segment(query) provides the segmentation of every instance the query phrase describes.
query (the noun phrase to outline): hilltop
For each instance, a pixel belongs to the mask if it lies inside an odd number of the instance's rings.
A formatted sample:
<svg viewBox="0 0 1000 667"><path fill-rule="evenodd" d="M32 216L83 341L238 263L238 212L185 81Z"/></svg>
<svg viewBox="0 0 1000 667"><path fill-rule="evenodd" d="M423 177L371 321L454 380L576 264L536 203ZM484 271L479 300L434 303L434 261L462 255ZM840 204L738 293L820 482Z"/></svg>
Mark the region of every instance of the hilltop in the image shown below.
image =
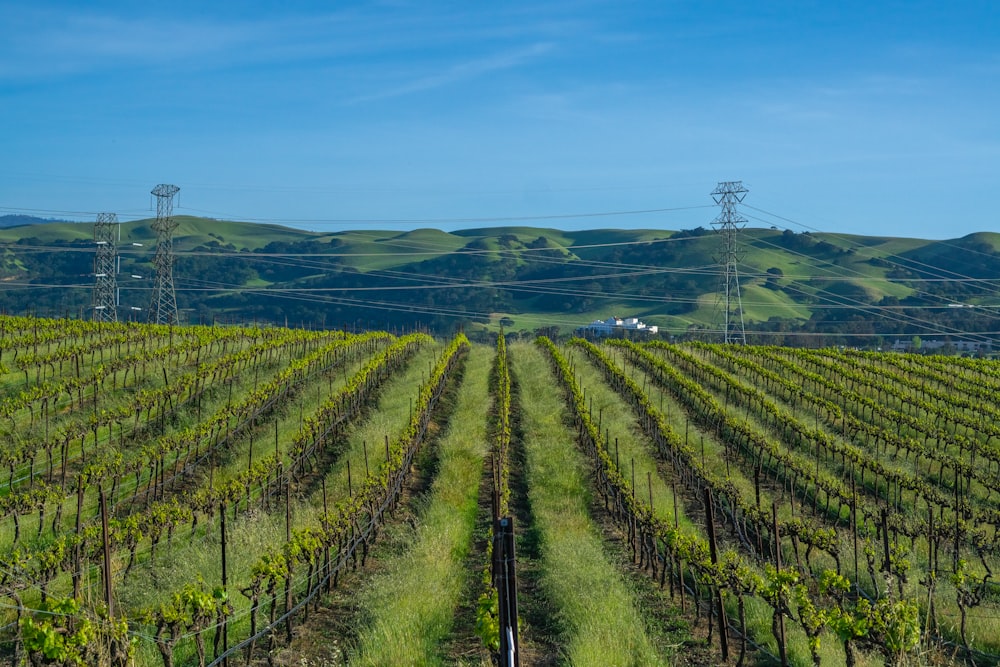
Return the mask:
<svg viewBox="0 0 1000 667"><path fill-rule="evenodd" d="M257 320L328 327L391 328L427 327L439 332L504 324L507 330L531 332L546 327L568 331L601 317L636 316L673 334L710 326L717 314L719 236L710 230L599 229L575 231L530 227L494 227L445 232L439 230L314 232L279 226L178 216L174 242L177 259L174 272L179 307L186 322ZM992 306L1000 305L992 280L1000 274L1000 234L979 233L948 241L760 229L741 231L740 285L748 331L927 335L932 330L997 331ZM47 222L0 229L0 301L7 312L86 316L90 304L93 267L92 223ZM154 236L148 219L121 224L121 302L125 312L148 305Z"/></svg>
<svg viewBox="0 0 1000 667"><path fill-rule="evenodd" d="M64 222L66 221L55 219L47 219L34 216L15 214L9 214L5 215L0 215L0 228L5 228L19 226L39 224L44 224L56 222Z"/></svg>

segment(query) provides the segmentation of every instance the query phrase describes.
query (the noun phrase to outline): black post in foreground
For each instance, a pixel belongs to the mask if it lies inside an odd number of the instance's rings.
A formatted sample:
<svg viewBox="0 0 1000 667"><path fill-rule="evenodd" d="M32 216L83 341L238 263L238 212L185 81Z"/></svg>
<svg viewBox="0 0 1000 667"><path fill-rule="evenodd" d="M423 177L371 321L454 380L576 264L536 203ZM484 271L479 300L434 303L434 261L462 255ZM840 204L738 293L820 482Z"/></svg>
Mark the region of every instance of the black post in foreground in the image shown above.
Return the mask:
<svg viewBox="0 0 1000 667"><path fill-rule="evenodd" d="M226 507L225 503L221 503L219 508L221 521L221 566L222 588L224 592L228 593L227 541L226 520ZM228 618L224 617L222 620L222 650L223 654L228 654ZM228 657L224 657L222 663L223 667L229 667ZM216 657L218 657L218 650L216 650ZM218 647L218 640L215 645Z"/></svg>
<svg viewBox="0 0 1000 667"><path fill-rule="evenodd" d="M723 662L728 661L729 656L728 637L728 624L722 590L716 585L715 593L718 619L719 621L720 647ZM710 556L712 564L716 565L718 561L716 535L714 523L714 508L712 490L707 485L704 489L706 517L710 546Z"/></svg>
<svg viewBox="0 0 1000 667"><path fill-rule="evenodd" d="M519 667L517 598L516 585L514 537L512 517L504 517L497 520L494 526L494 583L498 592L500 644L499 666L504 667Z"/></svg>

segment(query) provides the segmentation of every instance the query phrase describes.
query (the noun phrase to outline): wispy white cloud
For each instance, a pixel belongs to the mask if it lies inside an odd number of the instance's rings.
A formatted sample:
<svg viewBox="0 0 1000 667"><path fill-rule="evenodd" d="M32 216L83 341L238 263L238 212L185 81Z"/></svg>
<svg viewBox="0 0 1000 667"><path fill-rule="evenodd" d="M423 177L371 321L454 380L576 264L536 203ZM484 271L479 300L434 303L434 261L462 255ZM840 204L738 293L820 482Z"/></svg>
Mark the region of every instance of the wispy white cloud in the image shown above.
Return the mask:
<svg viewBox="0 0 1000 667"><path fill-rule="evenodd" d="M785 123L801 127L813 125L829 127L831 123L854 121L865 118L875 120L895 109L905 108L908 103L911 109L917 109L935 96L936 84L932 77L876 73L846 74L824 80L807 78L793 79L762 79L746 87L735 96L735 100L754 118L764 121Z"/></svg>
<svg viewBox="0 0 1000 667"><path fill-rule="evenodd" d="M349 103L356 104L404 96L447 86L481 77L487 74L518 67L530 62L551 51L554 46L550 43L536 43L529 46L490 55L485 57L468 60L451 65L440 71L427 74L417 75L407 81L381 91L355 97Z"/></svg>
<svg viewBox="0 0 1000 667"><path fill-rule="evenodd" d="M0 24L0 79L24 80L108 70L163 66L192 66L201 68L262 63L281 63L365 48L364 36L353 34L350 27L357 18L351 10L317 15L289 14L243 19L224 17L185 17L144 14L109 14L87 9L78 10L26 8L11 11Z"/></svg>
<svg viewBox="0 0 1000 667"><path fill-rule="evenodd" d="M496 70L513 67L548 50L555 41L580 35L587 26L571 18L542 21L521 21L519 15L490 12L442 12L440 8L415 6L412 11L394 11L384 6L366 6L311 13L277 10L242 20L224 15L154 14L138 5L134 11L113 13L86 8L49 8L42 6L5 9L0 26L0 80L22 81L92 72L163 66L205 69L245 65L269 65L303 63L376 54L417 54L447 46L462 51L493 49L499 54L460 64L437 74L432 74L374 95L391 97L433 87Z"/></svg>
<svg viewBox="0 0 1000 667"><path fill-rule="evenodd" d="M85 11L70 13L39 10L22 12L10 18L0 30L3 44L0 48L0 76L23 79L86 72L116 63L126 66L147 65L195 59L210 53L232 49L253 40L255 30L246 25L172 19L126 18Z"/></svg>
<svg viewBox="0 0 1000 667"><path fill-rule="evenodd" d="M815 94L826 98L857 99L889 96L894 97L920 95L928 92L930 77L924 76L893 74L876 74L863 75L830 84L823 84L810 87Z"/></svg>

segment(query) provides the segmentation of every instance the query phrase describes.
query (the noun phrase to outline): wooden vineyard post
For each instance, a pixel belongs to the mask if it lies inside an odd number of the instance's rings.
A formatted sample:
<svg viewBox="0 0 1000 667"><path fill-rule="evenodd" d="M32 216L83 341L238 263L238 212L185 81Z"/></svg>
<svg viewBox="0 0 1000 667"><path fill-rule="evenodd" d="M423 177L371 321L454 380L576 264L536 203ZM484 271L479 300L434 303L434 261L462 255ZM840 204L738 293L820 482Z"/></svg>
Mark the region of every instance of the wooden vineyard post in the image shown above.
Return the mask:
<svg viewBox="0 0 1000 667"><path fill-rule="evenodd" d="M227 539L226 526L226 508L224 503L220 503L221 531L221 566L222 588L224 593L228 593ZM228 650L228 618L223 617L221 630L222 638L222 653L225 654ZM225 657L222 663L224 667L228 667L228 657Z"/></svg>
<svg viewBox="0 0 1000 667"><path fill-rule="evenodd" d="M285 516L286 539L287 543L291 541L291 521L290 498L290 491L291 475L288 475L289 479L284 481ZM278 478L279 487L282 482L282 472L279 467Z"/></svg>
<svg viewBox="0 0 1000 667"><path fill-rule="evenodd" d="M111 569L110 537L109 533L106 498L103 486L99 492L100 509L102 528L103 552L103 567L104 589L105 600L107 607L108 618L112 619L114 616L112 590Z"/></svg>
<svg viewBox="0 0 1000 667"><path fill-rule="evenodd" d="M789 667L786 648L784 615L783 610L777 610L778 632L777 640L781 665L783 667ZM777 513L777 502L772 504L773 531L775 546L775 563L776 569L780 574L781 568L781 546L779 528ZM779 600L776 604L781 604Z"/></svg>
<svg viewBox="0 0 1000 667"><path fill-rule="evenodd" d="M286 629L286 638L289 643L292 639L292 617L291 613L292 606L291 575L291 562L288 563L288 572L285 582L285 609L288 614L285 625ZM291 525L290 492L291 474L284 482L285 516L286 538L286 542L290 543L292 531ZM283 477L282 472L279 467L278 478L280 486Z"/></svg>
<svg viewBox="0 0 1000 667"><path fill-rule="evenodd" d="M494 526L494 583L498 592L500 648L499 663L500 667L519 667L520 663L518 631L517 588L515 565L515 547L512 517L504 517L497 520Z"/></svg>
<svg viewBox="0 0 1000 667"><path fill-rule="evenodd" d="M927 600L927 608L924 629L928 647L930 646L932 637L936 629L936 621L934 603L934 591L936 580L936 572L934 568L934 546L935 542L934 531L934 518L933 507L928 503L928 532L927 536L928 544Z"/></svg>
<svg viewBox="0 0 1000 667"><path fill-rule="evenodd" d="M681 613L686 613L685 593L684 586L685 586L684 577L683 560L678 556L678 572L679 590L681 601ZM678 507L676 481L674 479L673 490L674 529L678 529L679 524L678 515Z"/></svg>
<svg viewBox="0 0 1000 667"><path fill-rule="evenodd" d="M953 571L957 572L959 559L961 538L961 529L960 504L960 495L958 469L956 466L955 471L955 479L954 483L955 497L954 505L955 509L955 529L954 538L953 561Z"/></svg>
<svg viewBox="0 0 1000 667"><path fill-rule="evenodd" d="M717 584L715 593L719 628L720 649L723 661L727 661L729 657L728 634L728 625L721 588ZM714 509L711 488L707 486L704 489L706 512L706 519L708 531L711 561L713 565L717 565L717 546L714 522Z"/></svg>
<svg viewBox="0 0 1000 667"><path fill-rule="evenodd" d="M760 479L762 463L762 457L758 456L755 463L754 470L755 499L757 508L760 509L761 504L760 493Z"/></svg>
<svg viewBox="0 0 1000 667"><path fill-rule="evenodd" d="M884 556L883 561L883 572L888 573L891 571L890 551L890 547L888 529L888 512L886 508L882 508L881 513L881 530L883 545Z"/></svg>
<svg viewBox="0 0 1000 667"><path fill-rule="evenodd" d="M653 503L653 494L651 478L651 471L647 471L647 483L649 498L650 514L652 515L654 510Z"/></svg>
<svg viewBox="0 0 1000 667"><path fill-rule="evenodd" d="M857 493L855 473L855 466L852 459L852 467L851 480L852 494L851 517L852 524L855 586L860 590L860 578L858 552L858 536L857 513L857 504L858 500Z"/></svg>
<svg viewBox="0 0 1000 667"><path fill-rule="evenodd" d="M491 453L490 460L490 465L492 481L491 502L491 516L494 521L498 518L500 501L499 479L500 475L499 470L499 465L496 453Z"/></svg>
<svg viewBox="0 0 1000 667"><path fill-rule="evenodd" d="M74 549L74 565L72 577L73 587L73 598L79 598L80 594L81 579L80 575L81 569L80 565L82 557L82 541L78 540ZM78 478L77 485L77 504L76 523L75 530L77 535L80 535L82 517L84 493L86 481L86 477L82 475Z"/></svg>
<svg viewBox="0 0 1000 667"><path fill-rule="evenodd" d="M367 445L367 441L363 439L363 445L364 455L366 474L366 480L370 476L368 454Z"/></svg>

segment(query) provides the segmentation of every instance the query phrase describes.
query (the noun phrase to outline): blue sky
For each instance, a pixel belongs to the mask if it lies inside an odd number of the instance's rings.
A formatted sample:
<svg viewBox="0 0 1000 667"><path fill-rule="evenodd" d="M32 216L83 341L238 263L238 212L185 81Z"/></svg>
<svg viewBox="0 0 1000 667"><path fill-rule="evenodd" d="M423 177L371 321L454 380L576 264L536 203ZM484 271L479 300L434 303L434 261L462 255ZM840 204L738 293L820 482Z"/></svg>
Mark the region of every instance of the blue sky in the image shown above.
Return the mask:
<svg viewBox="0 0 1000 667"><path fill-rule="evenodd" d="M161 181L181 186L178 213L281 222L317 229L438 227L453 230L526 217L522 224L568 228L616 227L681 229L709 225L717 213L709 194L719 180L742 180L750 190L743 211L752 224L853 233L949 238L1000 226L1000 13L991 2L516 2L504 3L420 2L40 2L0 3L0 210L92 221L97 211L114 211L123 219L150 216L149 190ZM622 216L532 218L653 209L679 209Z"/></svg>

